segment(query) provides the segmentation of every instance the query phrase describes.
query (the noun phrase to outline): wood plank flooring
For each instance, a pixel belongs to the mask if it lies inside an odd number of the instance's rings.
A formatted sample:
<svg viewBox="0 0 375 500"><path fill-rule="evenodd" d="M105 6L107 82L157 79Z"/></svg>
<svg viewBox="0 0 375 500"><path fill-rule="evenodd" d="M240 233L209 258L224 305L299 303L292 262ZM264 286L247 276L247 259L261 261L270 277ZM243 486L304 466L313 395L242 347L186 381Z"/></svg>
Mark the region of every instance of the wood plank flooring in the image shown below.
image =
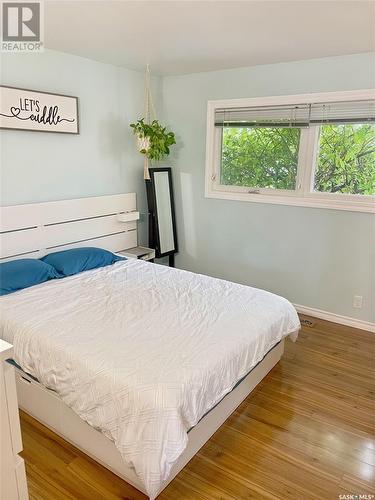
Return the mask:
<svg viewBox="0 0 375 500"><path fill-rule="evenodd" d="M243 403L158 498L162 500L297 499L338 499L340 495L375 495L375 334L303 316L312 322L312 326L304 326L296 343L286 341L286 351L282 360ZM145 499L145 496L81 453L27 415L22 412L21 419L27 475L30 498L37 500L56 500Z"/></svg>

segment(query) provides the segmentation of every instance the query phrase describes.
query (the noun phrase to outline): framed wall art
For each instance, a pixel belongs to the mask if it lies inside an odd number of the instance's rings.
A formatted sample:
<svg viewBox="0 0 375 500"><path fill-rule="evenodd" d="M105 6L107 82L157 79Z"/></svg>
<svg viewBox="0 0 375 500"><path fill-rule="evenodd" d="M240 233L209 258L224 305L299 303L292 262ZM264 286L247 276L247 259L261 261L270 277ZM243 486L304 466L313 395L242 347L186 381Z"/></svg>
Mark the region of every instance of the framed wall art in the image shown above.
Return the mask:
<svg viewBox="0 0 375 500"><path fill-rule="evenodd" d="M78 98L76 97L38 91L5 86L0 86L0 129L7 129L74 134L79 134Z"/></svg>

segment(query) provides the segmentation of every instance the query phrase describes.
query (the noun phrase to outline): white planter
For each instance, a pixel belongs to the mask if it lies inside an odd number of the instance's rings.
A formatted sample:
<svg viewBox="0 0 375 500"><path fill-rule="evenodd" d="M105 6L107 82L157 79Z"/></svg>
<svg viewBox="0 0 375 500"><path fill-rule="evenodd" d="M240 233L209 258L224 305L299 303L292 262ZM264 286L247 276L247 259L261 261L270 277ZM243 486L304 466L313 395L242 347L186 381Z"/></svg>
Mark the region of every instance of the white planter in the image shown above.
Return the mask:
<svg viewBox="0 0 375 500"><path fill-rule="evenodd" d="M150 141L149 137L141 137L137 136L137 143L138 149L139 151L143 150L148 151L148 150L150 147Z"/></svg>

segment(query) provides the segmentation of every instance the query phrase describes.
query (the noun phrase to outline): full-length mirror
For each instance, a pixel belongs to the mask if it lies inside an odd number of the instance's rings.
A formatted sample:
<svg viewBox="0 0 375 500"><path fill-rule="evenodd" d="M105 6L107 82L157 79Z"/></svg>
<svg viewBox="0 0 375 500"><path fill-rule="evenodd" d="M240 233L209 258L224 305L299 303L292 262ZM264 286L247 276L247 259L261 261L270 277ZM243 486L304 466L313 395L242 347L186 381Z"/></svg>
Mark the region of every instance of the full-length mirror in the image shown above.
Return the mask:
<svg viewBox="0 0 375 500"><path fill-rule="evenodd" d="M174 255L177 251L177 241L173 193L171 170L168 166L163 168L149 168L150 180L146 181L147 192L149 211L149 246L155 249L157 257L169 256L170 265L174 266Z"/></svg>

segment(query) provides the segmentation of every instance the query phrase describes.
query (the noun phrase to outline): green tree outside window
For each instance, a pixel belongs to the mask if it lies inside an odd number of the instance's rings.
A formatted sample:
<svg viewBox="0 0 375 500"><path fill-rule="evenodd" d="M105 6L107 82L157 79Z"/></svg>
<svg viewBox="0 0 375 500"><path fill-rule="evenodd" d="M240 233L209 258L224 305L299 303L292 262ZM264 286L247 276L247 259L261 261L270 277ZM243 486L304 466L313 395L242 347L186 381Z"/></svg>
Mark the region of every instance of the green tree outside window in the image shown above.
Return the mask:
<svg viewBox="0 0 375 500"><path fill-rule="evenodd" d="M221 169L221 183L225 185L245 186L253 188L265 188L294 190L296 186L299 144L301 132L299 128L243 127L223 127ZM346 124L344 125L322 125L320 131L319 148L316 163L314 190L323 192L370 195L375 193L375 126L371 124Z"/></svg>

